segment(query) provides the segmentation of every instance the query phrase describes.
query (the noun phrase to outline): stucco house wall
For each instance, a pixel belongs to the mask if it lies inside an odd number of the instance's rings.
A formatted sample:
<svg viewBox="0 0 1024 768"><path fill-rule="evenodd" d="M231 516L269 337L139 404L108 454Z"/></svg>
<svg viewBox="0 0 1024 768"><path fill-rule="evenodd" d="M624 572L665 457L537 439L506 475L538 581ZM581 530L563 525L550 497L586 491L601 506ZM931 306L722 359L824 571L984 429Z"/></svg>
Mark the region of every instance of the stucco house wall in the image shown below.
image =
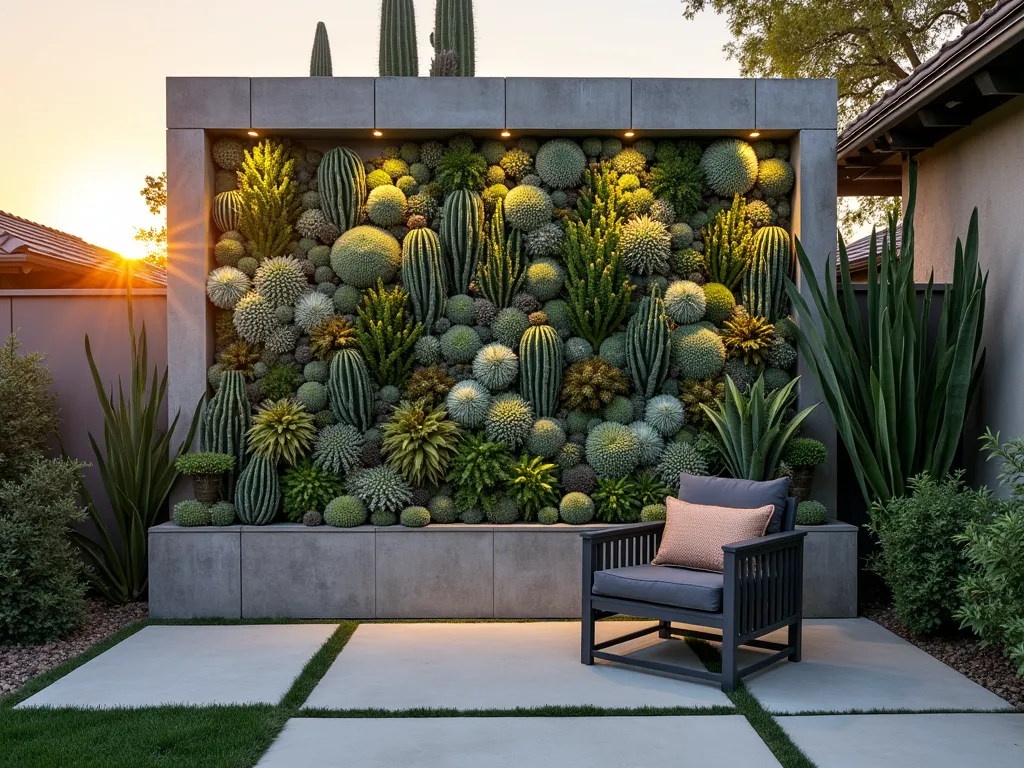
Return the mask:
<svg viewBox="0 0 1024 768"><path fill-rule="evenodd" d="M1024 205L1024 96L1018 97L916 156L919 168L914 233L917 280L924 283L933 269L937 283L949 282L952 277L956 239L966 239L972 209L978 208L981 270L989 272L983 344L987 349L986 368L977 402L965 436L969 448L986 425L1002 432L1003 438L1024 434L1024 411L1020 392L1024 374ZM979 456L973 470L978 481L994 487L1000 466ZM908 175L904 170L904 201L909 191Z"/></svg>

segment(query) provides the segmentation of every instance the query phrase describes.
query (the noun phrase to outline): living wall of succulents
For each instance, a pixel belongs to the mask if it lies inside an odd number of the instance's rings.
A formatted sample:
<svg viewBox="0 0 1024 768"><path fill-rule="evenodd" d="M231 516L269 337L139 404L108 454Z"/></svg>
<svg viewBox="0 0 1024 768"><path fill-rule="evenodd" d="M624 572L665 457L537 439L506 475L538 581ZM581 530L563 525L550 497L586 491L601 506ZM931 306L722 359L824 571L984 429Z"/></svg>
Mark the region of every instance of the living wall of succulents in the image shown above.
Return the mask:
<svg viewBox="0 0 1024 768"><path fill-rule="evenodd" d="M230 137L211 143L217 171L213 215L218 234L206 291L216 309L216 358L209 370L211 393L202 428L202 449L234 455L236 468L223 479L222 494L243 522L301 521L342 526L396 524L629 521L658 518L681 472L699 474L723 471L707 411L724 398L726 374L744 391L761 375L768 391L787 385L797 357L783 284L791 269L790 196L795 181L787 143L722 138L635 140L596 136L502 140L460 134L438 141L375 144L373 152L269 138L248 146Z"/></svg>

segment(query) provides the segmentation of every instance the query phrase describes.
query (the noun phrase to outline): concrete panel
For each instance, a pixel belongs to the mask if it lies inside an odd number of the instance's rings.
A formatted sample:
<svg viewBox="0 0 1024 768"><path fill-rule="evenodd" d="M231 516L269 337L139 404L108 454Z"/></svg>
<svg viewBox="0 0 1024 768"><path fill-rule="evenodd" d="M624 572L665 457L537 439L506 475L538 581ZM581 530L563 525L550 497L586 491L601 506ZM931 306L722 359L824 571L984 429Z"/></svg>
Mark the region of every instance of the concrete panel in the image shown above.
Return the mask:
<svg viewBox="0 0 1024 768"><path fill-rule="evenodd" d="M248 129L250 125L250 79L246 77L168 77L166 81L166 126L170 129L200 128L211 129Z"/></svg>
<svg viewBox="0 0 1024 768"><path fill-rule="evenodd" d="M729 700L714 683L695 682L600 661L592 665L580 664L580 622L539 622L421 623L417 622L362 624L304 704L304 709L382 709L397 711L415 708L496 709L586 705L613 708L729 706ZM663 641L654 634L618 644L614 652L650 661L703 669L700 661L686 643L676 639ZM652 621L599 621L595 631L599 642L652 626Z"/></svg>
<svg viewBox="0 0 1024 768"><path fill-rule="evenodd" d="M242 618L372 618L374 614L374 533L372 527L353 530L323 527L315 529L299 525L276 525L264 527L243 526L241 538Z"/></svg>
<svg viewBox="0 0 1024 768"><path fill-rule="evenodd" d="M259 130L296 129L372 129L374 125L374 78L366 77L337 78L333 77L266 77L251 79L251 124Z"/></svg>
<svg viewBox="0 0 1024 768"><path fill-rule="evenodd" d="M375 562L376 582L376 614L378 618L491 618L494 612L493 587L493 535L491 530L476 531L468 530L454 531L440 527L423 529L377 528Z"/></svg>
<svg viewBox="0 0 1024 768"><path fill-rule="evenodd" d="M813 275L805 275L797 268L796 281L812 312L814 306L810 292L810 281L815 280L823 292L826 281L834 280L833 261L825 257L837 250L836 167L836 131L832 130L801 130L792 144L791 157L796 176L793 203L792 232L799 239L817 272ZM824 404L824 396L814 379L805 357L800 356L798 363L800 407L819 404L804 423L804 435L822 440L828 450L829 460L815 470L811 497L824 503L829 510L835 510L837 474L837 435L830 414ZM820 327L820 322L815 318L810 318Z"/></svg>
<svg viewBox="0 0 1024 768"><path fill-rule="evenodd" d="M798 526L798 530L807 531L804 541L803 592L803 614L805 618L853 618L857 616L857 588L858 574L857 545L858 529L854 525L833 521L828 524L819 526Z"/></svg>
<svg viewBox="0 0 1024 768"><path fill-rule="evenodd" d="M179 411L190 414L207 390L206 370L213 353L212 308L205 296L205 283L209 265L211 243L214 235L210 212L214 182L214 168L209 156L204 130L171 130L167 131L168 249L167 272L167 313L168 413ZM170 446L175 451L185 437L188 425L180 423ZM175 500L184 494L183 485L179 484Z"/></svg>
<svg viewBox="0 0 1024 768"><path fill-rule="evenodd" d="M751 130L755 124L755 81L750 79L703 79L633 78L632 83L632 127L636 130Z"/></svg>
<svg viewBox="0 0 1024 768"><path fill-rule="evenodd" d="M241 618L240 527L180 528L170 522L151 529L149 533L149 613L152 618L179 619L211 617L218 618Z"/></svg>
<svg viewBox="0 0 1024 768"><path fill-rule="evenodd" d="M756 93L756 128L760 130L803 130L812 129L837 130L837 82L833 79L757 79L755 83Z"/></svg>
<svg viewBox="0 0 1024 768"><path fill-rule="evenodd" d="M375 106L376 127L381 130L396 129L491 130L499 131L505 127L505 80L501 78L434 78L376 77Z"/></svg>
<svg viewBox="0 0 1024 768"><path fill-rule="evenodd" d="M506 531L496 528L494 532L494 616L498 618L579 618L581 607L581 564L582 542L578 530L566 526L565 530Z"/></svg>
<svg viewBox="0 0 1024 768"><path fill-rule="evenodd" d="M506 125L511 130L628 130L631 125L631 81L627 78L506 78Z"/></svg>
<svg viewBox="0 0 1024 768"><path fill-rule="evenodd" d="M12 321L12 299L7 297L0 297L0 335L5 337L13 332Z"/></svg>

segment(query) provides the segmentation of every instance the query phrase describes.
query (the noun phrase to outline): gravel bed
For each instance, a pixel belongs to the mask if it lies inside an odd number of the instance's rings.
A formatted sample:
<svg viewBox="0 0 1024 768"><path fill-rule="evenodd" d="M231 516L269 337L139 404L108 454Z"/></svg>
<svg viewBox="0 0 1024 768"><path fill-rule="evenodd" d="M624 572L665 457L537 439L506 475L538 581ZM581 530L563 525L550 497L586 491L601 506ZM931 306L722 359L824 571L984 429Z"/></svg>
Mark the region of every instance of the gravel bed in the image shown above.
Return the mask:
<svg viewBox="0 0 1024 768"><path fill-rule="evenodd" d="M924 637L914 635L901 623L890 604L868 604L861 607L861 614L910 642L957 671L999 696L1018 709L1024 711L1024 678L1017 676L1013 664L1003 655L1001 647L992 646L982 647L980 640L972 634L966 632Z"/></svg>
<svg viewBox="0 0 1024 768"><path fill-rule="evenodd" d="M0 696L16 690L28 679L44 672L85 651L93 645L135 621L147 617L148 608L147 603L133 603L115 606L99 600L88 600L84 622L65 639L37 646L0 645Z"/></svg>

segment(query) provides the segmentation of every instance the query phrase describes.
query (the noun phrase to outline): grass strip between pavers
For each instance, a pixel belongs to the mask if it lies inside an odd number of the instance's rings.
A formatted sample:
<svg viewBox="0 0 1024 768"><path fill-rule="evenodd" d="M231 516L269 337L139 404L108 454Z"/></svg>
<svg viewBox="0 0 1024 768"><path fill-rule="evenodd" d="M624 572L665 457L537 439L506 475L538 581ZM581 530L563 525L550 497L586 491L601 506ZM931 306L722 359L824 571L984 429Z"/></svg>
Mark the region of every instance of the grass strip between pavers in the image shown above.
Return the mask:
<svg viewBox="0 0 1024 768"><path fill-rule="evenodd" d="M712 705L705 707L663 707L607 708L592 706L560 706L518 707L510 709L415 708L400 710L374 709L331 709L323 708L303 709L299 715L304 718L375 718L384 719L407 718L515 718L538 717L565 718L600 717L700 716L729 715L739 714L733 706Z"/></svg>
<svg viewBox="0 0 1024 768"><path fill-rule="evenodd" d="M783 768L815 768L815 764L800 750L771 714L767 712L744 684L741 680L735 690L726 694L735 706L738 713L744 715L755 731L773 753ZM721 656L717 648L702 639L686 638L686 642L709 671L716 673L721 672Z"/></svg>

